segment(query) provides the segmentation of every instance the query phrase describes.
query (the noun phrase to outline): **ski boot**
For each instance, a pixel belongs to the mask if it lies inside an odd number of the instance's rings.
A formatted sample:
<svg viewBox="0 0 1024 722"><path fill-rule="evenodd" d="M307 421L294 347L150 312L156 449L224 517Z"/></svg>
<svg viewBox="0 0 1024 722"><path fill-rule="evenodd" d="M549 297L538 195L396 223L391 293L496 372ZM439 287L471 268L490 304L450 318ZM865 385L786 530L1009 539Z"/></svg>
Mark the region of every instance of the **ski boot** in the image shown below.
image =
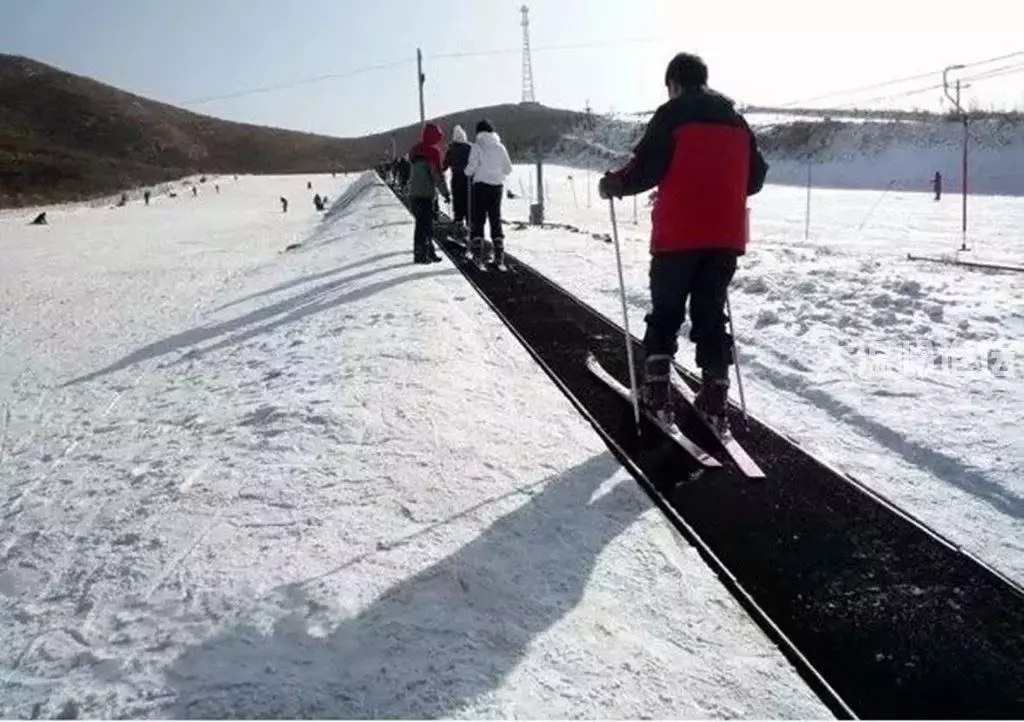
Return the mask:
<svg viewBox="0 0 1024 722"><path fill-rule="evenodd" d="M647 410L658 418L664 425L671 425L675 423L675 416L670 401L670 374L671 356L665 355L652 355L645 358L644 369L644 377L640 391L640 402Z"/></svg>
<svg viewBox="0 0 1024 722"><path fill-rule="evenodd" d="M479 241L479 249L477 259L478 266L481 270L485 270L490 263L492 255L489 242L482 237Z"/></svg>
<svg viewBox="0 0 1024 722"><path fill-rule="evenodd" d="M702 370L702 381L701 386L694 399L694 405L709 421L720 434L726 434L729 430L729 426L727 414L727 404L729 381L727 370L720 372L716 371Z"/></svg>
<svg viewBox="0 0 1024 722"><path fill-rule="evenodd" d="M505 264L503 239L495 239L493 242L493 255L490 263L496 268L500 270L505 270Z"/></svg>
<svg viewBox="0 0 1024 722"><path fill-rule="evenodd" d="M482 254L483 242L483 238L476 237L469 240L466 246L465 256L466 260L476 262L478 257Z"/></svg>

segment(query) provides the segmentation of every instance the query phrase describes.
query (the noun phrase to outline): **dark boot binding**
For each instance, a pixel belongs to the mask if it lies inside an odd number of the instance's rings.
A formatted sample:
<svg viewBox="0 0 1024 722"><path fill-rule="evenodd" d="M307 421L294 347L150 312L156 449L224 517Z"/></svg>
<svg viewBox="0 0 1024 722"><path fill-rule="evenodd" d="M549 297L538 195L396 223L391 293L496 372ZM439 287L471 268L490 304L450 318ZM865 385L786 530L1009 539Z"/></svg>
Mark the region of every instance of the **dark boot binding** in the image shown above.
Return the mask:
<svg viewBox="0 0 1024 722"><path fill-rule="evenodd" d="M716 370L703 370L701 387L697 393L693 405L710 420L721 433L728 431L727 404L728 398L729 380L727 370L723 372Z"/></svg>
<svg viewBox="0 0 1024 722"><path fill-rule="evenodd" d="M674 423L674 414L669 399L671 355L650 355L645 359L643 380L640 390L640 403L664 423L669 424Z"/></svg>

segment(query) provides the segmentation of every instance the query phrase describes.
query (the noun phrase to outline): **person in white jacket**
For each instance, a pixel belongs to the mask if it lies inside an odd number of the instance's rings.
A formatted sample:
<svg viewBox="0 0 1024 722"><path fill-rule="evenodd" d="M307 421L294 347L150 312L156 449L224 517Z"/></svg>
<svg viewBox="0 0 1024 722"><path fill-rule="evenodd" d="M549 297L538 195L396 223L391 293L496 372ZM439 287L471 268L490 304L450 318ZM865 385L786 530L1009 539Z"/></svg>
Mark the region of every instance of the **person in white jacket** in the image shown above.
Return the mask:
<svg viewBox="0 0 1024 722"><path fill-rule="evenodd" d="M476 126L476 138L470 152L465 174L472 179L470 218L471 249L479 247L480 261L485 261L484 227L485 221L489 221L493 255L492 261L496 266L504 263L504 235L501 216L501 205L505 180L512 173L512 164L507 150L490 122L482 119Z"/></svg>

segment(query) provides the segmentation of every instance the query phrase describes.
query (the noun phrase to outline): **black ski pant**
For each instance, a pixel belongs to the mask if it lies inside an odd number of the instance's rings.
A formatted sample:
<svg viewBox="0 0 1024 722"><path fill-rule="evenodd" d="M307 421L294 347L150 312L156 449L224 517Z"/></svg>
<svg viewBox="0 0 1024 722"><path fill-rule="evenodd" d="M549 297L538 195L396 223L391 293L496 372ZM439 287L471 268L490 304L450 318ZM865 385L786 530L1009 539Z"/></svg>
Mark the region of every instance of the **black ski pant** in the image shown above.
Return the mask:
<svg viewBox="0 0 1024 722"><path fill-rule="evenodd" d="M451 190L453 214L453 220L455 223L464 222L468 219L469 190L467 177L463 172L454 170L453 169L451 181Z"/></svg>
<svg viewBox="0 0 1024 722"><path fill-rule="evenodd" d="M685 319L687 298L689 300L691 325L690 340L696 344L696 365L714 377L727 377L729 364L733 363L733 341L727 330L726 301L727 290L736 270L737 254L733 251L701 250L657 253L652 256L649 274L652 310L646 317L647 324L644 342L646 356L653 361L652 356L673 357L677 349L677 336Z"/></svg>
<svg viewBox="0 0 1024 722"><path fill-rule="evenodd" d="M485 221L489 221L490 229L490 235L496 253L503 251L503 244L504 236L501 215L501 208L503 192L503 186L477 182L473 184L472 190L471 225L471 239L482 239L484 235L484 229Z"/></svg>
<svg viewBox="0 0 1024 722"><path fill-rule="evenodd" d="M416 197L411 199L411 206L415 222L414 231L414 261L424 260L435 254L433 242L434 208L434 199L426 197Z"/></svg>

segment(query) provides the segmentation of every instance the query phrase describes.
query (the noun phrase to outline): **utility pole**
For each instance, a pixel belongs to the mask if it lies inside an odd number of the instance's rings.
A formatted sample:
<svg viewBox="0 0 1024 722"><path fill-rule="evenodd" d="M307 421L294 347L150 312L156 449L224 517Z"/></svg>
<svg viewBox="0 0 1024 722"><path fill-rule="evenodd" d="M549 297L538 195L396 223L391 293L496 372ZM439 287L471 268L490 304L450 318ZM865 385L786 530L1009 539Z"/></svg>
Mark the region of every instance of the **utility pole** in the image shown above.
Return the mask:
<svg viewBox="0 0 1024 722"><path fill-rule="evenodd" d="M962 157L961 177L962 181L962 240L961 251L968 251L966 242L967 232L967 207L968 185L968 162L969 122L968 115L963 109L960 101L961 95L961 88L970 86L962 86L959 78L955 84L955 96L950 93L948 75L950 71L964 69L964 65L960 64L946 67L943 72L943 86L946 96L954 105L961 119L963 126Z"/></svg>
<svg viewBox="0 0 1024 722"><path fill-rule="evenodd" d="M418 83L419 105L421 125L425 124L424 90L425 78L422 67L422 52L420 48L417 48L417 67Z"/></svg>

